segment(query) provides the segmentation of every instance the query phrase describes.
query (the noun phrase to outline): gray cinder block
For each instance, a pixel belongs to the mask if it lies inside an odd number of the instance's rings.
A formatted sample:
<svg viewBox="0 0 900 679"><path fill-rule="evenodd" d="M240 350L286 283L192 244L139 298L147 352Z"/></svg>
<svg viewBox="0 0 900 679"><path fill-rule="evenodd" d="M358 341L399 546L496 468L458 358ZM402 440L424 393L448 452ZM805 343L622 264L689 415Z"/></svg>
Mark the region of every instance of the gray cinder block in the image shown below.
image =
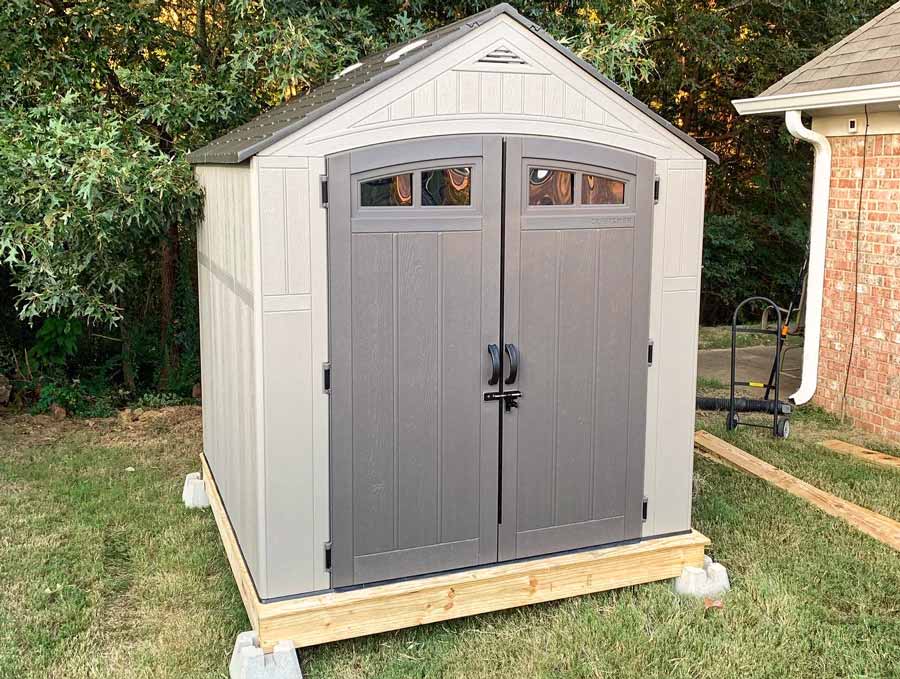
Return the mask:
<svg viewBox="0 0 900 679"><path fill-rule="evenodd" d="M209 507L210 505L204 482L199 472L187 474L182 495L182 499L186 507L192 509Z"/></svg>
<svg viewBox="0 0 900 679"><path fill-rule="evenodd" d="M229 667L230 679L302 679L302 673L294 644L290 641L281 641L277 643L272 653L265 654L259 646L257 634L252 631L241 633L237 636Z"/></svg>
<svg viewBox="0 0 900 679"><path fill-rule="evenodd" d="M681 575L674 580L674 589L678 594L700 598L720 595L731 588L727 571L723 565L715 562L709 557L705 555L703 568L689 566L684 568Z"/></svg>

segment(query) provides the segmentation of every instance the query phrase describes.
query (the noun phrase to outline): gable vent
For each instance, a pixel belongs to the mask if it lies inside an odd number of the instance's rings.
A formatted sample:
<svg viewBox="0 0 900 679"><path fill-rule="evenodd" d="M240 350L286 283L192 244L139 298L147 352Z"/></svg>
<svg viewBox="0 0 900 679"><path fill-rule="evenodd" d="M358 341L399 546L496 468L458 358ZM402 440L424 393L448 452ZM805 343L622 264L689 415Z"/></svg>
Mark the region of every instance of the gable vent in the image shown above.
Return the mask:
<svg viewBox="0 0 900 679"><path fill-rule="evenodd" d="M523 58L519 56L509 49L504 47L500 47L493 50L479 59L479 63L510 64L514 64L523 65L527 63Z"/></svg>

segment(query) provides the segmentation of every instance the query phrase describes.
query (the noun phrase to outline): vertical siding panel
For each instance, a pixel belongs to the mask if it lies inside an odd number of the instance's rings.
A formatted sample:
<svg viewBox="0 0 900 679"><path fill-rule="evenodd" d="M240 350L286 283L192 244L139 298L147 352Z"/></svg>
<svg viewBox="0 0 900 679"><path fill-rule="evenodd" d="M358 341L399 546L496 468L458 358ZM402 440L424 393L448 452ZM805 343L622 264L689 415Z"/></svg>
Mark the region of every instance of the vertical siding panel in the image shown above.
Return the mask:
<svg viewBox="0 0 900 679"><path fill-rule="evenodd" d="M498 73L483 72L481 75L481 112L486 113L499 113L502 109L502 96L503 92L502 75Z"/></svg>
<svg viewBox="0 0 900 679"><path fill-rule="evenodd" d="M669 175L669 185L666 203L666 225L664 251L664 261L663 274L667 277L680 275L682 270L681 259L682 248L681 244L684 237L684 227L685 203L696 198L686 194L685 172L680 170L670 170Z"/></svg>
<svg viewBox="0 0 900 679"><path fill-rule="evenodd" d="M514 73L502 74L502 84L503 88L502 101L503 112L517 114L522 112L523 108L523 78L522 74Z"/></svg>
<svg viewBox="0 0 900 679"><path fill-rule="evenodd" d="M254 311L253 301L252 264L248 251L253 251L251 203L250 199L252 174L248 166L197 168L197 175L205 190L205 216L198 235L198 277L203 409L204 451L214 474L250 571L258 584L264 583L264 574L260 572L259 533L258 522L261 516L257 486L257 448L254 436L256 428L255 391L252 387L255 379L256 362L253 335Z"/></svg>
<svg viewBox="0 0 900 679"><path fill-rule="evenodd" d="M310 159L307 195L312 199L308 200L311 254L312 328L312 344L313 454L314 484L313 489L315 521L312 539L312 549L316 559L314 589L324 589L330 585L330 578L325 570L324 551L320 546L330 539L329 490L329 400L323 389L321 369L324 363L328 361L328 305L327 282L327 213L314 198L319 193L319 176L325 173L324 158Z"/></svg>
<svg viewBox="0 0 900 679"><path fill-rule="evenodd" d="M657 456L657 483L653 493L653 502L659 506L655 519L655 533L664 533L684 530L690 526L692 458L692 442L695 412L693 395L696 389L696 362L685 358L694 354L696 346L697 291L664 292L662 307L662 335L658 355L660 375L660 392L667 395L659 401L658 429L661 434ZM689 327L688 319L694 327Z"/></svg>
<svg viewBox="0 0 900 679"><path fill-rule="evenodd" d="M436 115L456 114L458 110L458 73L451 71L441 74L436 80Z"/></svg>
<svg viewBox="0 0 900 679"><path fill-rule="evenodd" d="M660 344L663 277L664 245L666 230L666 206L669 189L668 178L668 160L656 161L656 172L660 180L660 202L654 206L653 221L649 333L653 340L657 351ZM644 489L648 497L652 494L657 481L658 419L659 397L659 361L657 357L648 369L647 399L646 449L644 475ZM642 535L653 535L655 531L655 518L658 507L658 502L648 502L647 520L643 525Z"/></svg>
<svg viewBox="0 0 900 679"><path fill-rule="evenodd" d="M523 112L530 115L535 115L539 116L544 114L545 94L547 76L536 74L525 74L523 84L524 93Z"/></svg>
<svg viewBox="0 0 900 679"><path fill-rule="evenodd" d="M432 80L417 88L414 95L413 114L416 117L430 117L435 115L435 87L436 89L435 81Z"/></svg>
<svg viewBox="0 0 900 679"><path fill-rule="evenodd" d="M476 113L481 112L480 81L480 72L459 72L458 88L459 92L458 109L460 113Z"/></svg>
<svg viewBox="0 0 900 679"><path fill-rule="evenodd" d="M684 209L680 257L680 265L679 274L683 276L696 276L700 268L700 255L702 248L702 224L704 207L703 201L694 199L687 202ZM703 172L696 170L691 170L684 173L686 195L695 196L703 196Z"/></svg>
<svg viewBox="0 0 900 679"><path fill-rule="evenodd" d="M311 315L309 311L264 313L263 359L267 368L264 379L266 411L266 509L269 516L291 517L288 521L271 521L268 528L268 584L270 591L282 592L294 590L300 582L311 588L314 582L315 558L308 541L301 538L314 521L313 495L308 490L313 486L311 336Z"/></svg>
<svg viewBox="0 0 900 679"><path fill-rule="evenodd" d="M604 109L588 97L585 103L585 108L584 117L585 121L598 125L604 125L606 121L606 115Z"/></svg>
<svg viewBox="0 0 900 679"><path fill-rule="evenodd" d="M311 288L310 277L310 242L307 183L308 170L290 169L285 170L285 217L286 229L288 276L286 292L293 294L309 293Z"/></svg>
<svg viewBox="0 0 900 679"><path fill-rule="evenodd" d="M565 117L572 120L582 120L584 116L585 97L572 87L567 85L565 91Z"/></svg>
<svg viewBox="0 0 900 679"><path fill-rule="evenodd" d="M545 104L545 115L552 117L560 118L564 117L565 84L560 78L551 75L547 77L546 85Z"/></svg>
<svg viewBox="0 0 900 679"><path fill-rule="evenodd" d="M412 94L410 93L401 97L391 104L390 113L391 111L391 120L396 120L407 119L413 116L412 99Z"/></svg>
<svg viewBox="0 0 900 679"><path fill-rule="evenodd" d="M287 294L287 265L285 247L285 221L284 170L260 167L259 178L260 228L262 265L262 294Z"/></svg>

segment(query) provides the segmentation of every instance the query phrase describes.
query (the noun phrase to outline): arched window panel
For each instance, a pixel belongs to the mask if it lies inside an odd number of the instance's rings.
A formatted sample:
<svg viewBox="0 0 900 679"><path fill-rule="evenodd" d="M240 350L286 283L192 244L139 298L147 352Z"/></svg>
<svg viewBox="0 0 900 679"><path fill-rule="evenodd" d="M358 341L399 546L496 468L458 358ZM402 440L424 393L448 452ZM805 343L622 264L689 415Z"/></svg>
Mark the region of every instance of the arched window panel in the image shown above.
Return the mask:
<svg viewBox="0 0 900 679"><path fill-rule="evenodd" d="M535 206L570 205L574 203L574 173L563 170L538 167L533 167L529 169L528 190L528 204Z"/></svg>
<svg viewBox="0 0 900 679"><path fill-rule="evenodd" d="M616 179L585 173L582 176L581 199L582 204L589 205L623 205L625 201L625 182Z"/></svg>
<svg viewBox="0 0 900 679"><path fill-rule="evenodd" d="M365 207L384 207L413 206L412 179L412 173L404 173L391 176L377 178L361 182L360 187L360 206Z"/></svg>
<svg viewBox="0 0 900 679"><path fill-rule="evenodd" d="M472 184L472 167L455 167L425 170L421 171L421 197L423 206L471 206Z"/></svg>

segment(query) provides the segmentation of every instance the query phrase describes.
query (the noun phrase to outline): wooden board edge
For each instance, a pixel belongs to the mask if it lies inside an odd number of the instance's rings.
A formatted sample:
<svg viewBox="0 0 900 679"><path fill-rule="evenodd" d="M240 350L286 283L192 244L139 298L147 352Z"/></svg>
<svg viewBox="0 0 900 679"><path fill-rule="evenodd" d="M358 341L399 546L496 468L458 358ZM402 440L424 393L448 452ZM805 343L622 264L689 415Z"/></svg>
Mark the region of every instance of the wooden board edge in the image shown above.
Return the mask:
<svg viewBox="0 0 900 679"><path fill-rule="evenodd" d="M803 500L824 512L845 522L895 550L900 551L900 522L834 495L796 477L705 431L697 431L695 435L695 446L712 459L757 477Z"/></svg>
<svg viewBox="0 0 900 679"><path fill-rule="evenodd" d="M900 470L900 457L865 448L854 444L837 439L828 439L830 440L820 441L820 445L833 452L849 455L855 458L884 467Z"/></svg>
<svg viewBox="0 0 900 679"><path fill-rule="evenodd" d="M210 505L231 570L252 627L259 633L259 610L261 603L258 598L254 586L220 495L204 454L200 453L202 476Z"/></svg>
<svg viewBox="0 0 900 679"><path fill-rule="evenodd" d="M702 566L705 547L710 541L697 531L688 534L645 540L639 543L495 566L445 575L342 592L331 592L260 606L258 631L261 647L269 650L280 640L288 639L302 647L463 617L657 581L678 576L685 566Z"/></svg>

